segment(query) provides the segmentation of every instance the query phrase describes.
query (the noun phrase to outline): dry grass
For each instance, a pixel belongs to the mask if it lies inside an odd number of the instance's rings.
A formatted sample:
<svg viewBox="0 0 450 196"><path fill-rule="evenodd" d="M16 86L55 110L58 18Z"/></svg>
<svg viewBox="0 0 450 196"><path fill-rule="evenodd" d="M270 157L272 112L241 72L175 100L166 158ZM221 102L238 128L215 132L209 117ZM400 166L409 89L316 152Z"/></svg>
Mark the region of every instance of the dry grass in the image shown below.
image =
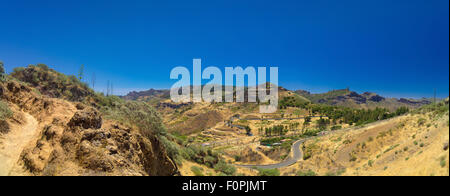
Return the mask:
<svg viewBox="0 0 450 196"><path fill-rule="evenodd" d="M311 170L321 175L326 175L345 168L345 172L339 173L342 175L369 175L371 176L386 175L390 176L395 175L409 176L410 175L429 176L427 175L445 176L449 176L448 155L448 151L443 149L444 143L448 142L449 138L448 115L448 111L445 115L437 116L431 113L418 114L399 117L373 125L343 133L338 132L334 134L323 137L318 141L309 141L305 143L306 146L311 145L317 146L312 153L312 157L307 160L290 167L282 169L282 174L289 175L293 175L297 171L306 171ZM418 124L419 119L425 119L426 123ZM432 126L423 126L428 123Z"/></svg>

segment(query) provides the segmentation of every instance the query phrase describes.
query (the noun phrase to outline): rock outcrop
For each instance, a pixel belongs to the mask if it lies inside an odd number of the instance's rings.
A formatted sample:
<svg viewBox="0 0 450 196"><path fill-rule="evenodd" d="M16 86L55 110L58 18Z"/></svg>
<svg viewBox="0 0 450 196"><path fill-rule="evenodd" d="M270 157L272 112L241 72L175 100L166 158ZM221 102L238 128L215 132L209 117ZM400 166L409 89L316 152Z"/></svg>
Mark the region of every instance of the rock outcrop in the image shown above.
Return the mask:
<svg viewBox="0 0 450 196"><path fill-rule="evenodd" d="M88 108L81 111L76 112L68 124L68 126L73 127L79 126L85 129L91 129L89 128L97 129L101 128L102 122L102 118L97 110L93 108Z"/></svg>

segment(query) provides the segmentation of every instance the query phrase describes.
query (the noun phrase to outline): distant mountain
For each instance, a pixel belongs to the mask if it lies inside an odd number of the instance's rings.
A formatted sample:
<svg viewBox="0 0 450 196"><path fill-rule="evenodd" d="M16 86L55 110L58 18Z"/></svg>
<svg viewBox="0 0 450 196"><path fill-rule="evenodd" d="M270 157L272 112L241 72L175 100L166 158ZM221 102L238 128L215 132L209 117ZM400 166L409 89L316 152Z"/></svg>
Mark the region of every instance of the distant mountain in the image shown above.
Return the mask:
<svg viewBox="0 0 450 196"><path fill-rule="evenodd" d="M157 98L158 99L170 99L170 90L163 90L149 89L151 90L143 91L138 91L140 92L133 91L122 97L123 98L127 100L141 100L146 101Z"/></svg>
<svg viewBox="0 0 450 196"><path fill-rule="evenodd" d="M400 107L405 106L411 108L415 108L432 103L432 100L424 98L423 99L393 98L387 98L372 92L367 92L360 94L357 93L348 89L333 90L325 93L314 94L304 90L290 91L280 86L279 91L280 97L290 96L294 94L298 95L303 100L307 102L348 107L355 108L373 109L377 107L390 109L391 110L395 110ZM129 100L137 100L155 102L155 103L170 99L170 90L161 90L149 89L151 90L137 92L135 91L131 92L121 98Z"/></svg>
<svg viewBox="0 0 450 196"><path fill-rule="evenodd" d="M398 99L394 98L386 98L379 95L371 92L367 92L360 94L357 93L348 89L342 89L340 90L336 90L330 91L325 93L313 94L307 91L301 90L294 91L298 94L308 99L314 103L326 104L331 105L343 106L355 108L361 108L372 109L378 107L382 107L394 110L400 107L405 106L411 108L415 108L432 103L432 101L426 98L420 99L410 99L402 98Z"/></svg>
<svg viewBox="0 0 450 196"><path fill-rule="evenodd" d="M150 90L142 91L133 91L124 96L120 97L126 100L132 100L147 101L154 102L166 100L170 99L170 90L168 89L162 89L158 90L154 89L148 89ZM295 94L294 92L286 89L280 86L278 86L278 90L280 97L286 96L290 96L291 94ZM248 99L248 87L245 87L244 100L247 101ZM256 89L266 86L267 86L268 89L268 85L272 85L274 84L267 83L265 84L261 84L256 87ZM310 102L308 99L303 97L304 96L296 95L298 97L302 99L303 100L301 101ZM222 92L224 92L226 87L227 86L222 86ZM193 87L194 86L190 86L192 93ZM256 95L258 95L258 91L255 91ZM234 89L233 92L236 93L236 89Z"/></svg>

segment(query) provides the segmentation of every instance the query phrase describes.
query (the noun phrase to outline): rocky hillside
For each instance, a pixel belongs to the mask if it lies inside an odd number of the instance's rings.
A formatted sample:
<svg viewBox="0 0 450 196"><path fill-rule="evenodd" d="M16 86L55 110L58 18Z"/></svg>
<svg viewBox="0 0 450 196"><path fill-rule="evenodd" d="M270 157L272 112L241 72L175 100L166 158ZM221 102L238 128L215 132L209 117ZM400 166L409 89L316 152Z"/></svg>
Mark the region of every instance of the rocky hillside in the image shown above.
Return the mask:
<svg viewBox="0 0 450 196"><path fill-rule="evenodd" d="M330 105L343 106L355 108L373 109L377 107L383 108L387 108L393 111L402 106L412 108L417 108L421 106L430 104L432 102L427 99L420 99L420 100L400 98L401 99L391 98L386 98L379 95L375 93L367 92L360 94L357 93L348 89L343 89L341 90L336 90L330 91L326 93L316 94L312 94L308 91L300 90L295 91L296 93L305 97L310 100L314 103L326 104Z"/></svg>
<svg viewBox="0 0 450 196"><path fill-rule="evenodd" d="M148 105L124 101L118 98L95 95L92 90L75 79L67 81L65 76L41 65L16 69L6 81L0 82L1 113L0 150L0 175L147 175L158 176L179 175L178 168L173 159L173 152L167 151L168 140L164 135L164 130L161 119L153 109ZM136 121L132 119L139 119L139 126ZM134 105L140 109L133 108ZM140 118L135 117L140 114Z"/></svg>
<svg viewBox="0 0 450 196"><path fill-rule="evenodd" d="M91 89L84 83L80 82L77 77L73 76L67 76L61 73L59 73L43 64L39 64L37 65L30 65L26 68L22 67L15 68L11 75L12 77L33 87L41 93L50 97L55 98L62 98L66 99L70 101L83 101L87 97L92 96L96 93Z"/></svg>

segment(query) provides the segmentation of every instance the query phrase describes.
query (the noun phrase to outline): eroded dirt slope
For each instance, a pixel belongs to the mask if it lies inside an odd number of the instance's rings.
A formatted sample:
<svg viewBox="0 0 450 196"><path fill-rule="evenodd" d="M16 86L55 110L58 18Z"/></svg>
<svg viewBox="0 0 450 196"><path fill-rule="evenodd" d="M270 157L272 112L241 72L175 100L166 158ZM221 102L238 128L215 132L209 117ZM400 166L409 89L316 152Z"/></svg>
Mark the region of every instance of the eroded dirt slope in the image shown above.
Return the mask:
<svg viewBox="0 0 450 196"><path fill-rule="evenodd" d="M49 98L41 95L32 88L22 83L14 81L10 81L0 85L0 96L17 113L22 113L24 117L21 123L17 123L9 133L1 134L1 145L7 153L2 153L0 157L2 161L0 166L2 175L178 175L178 168L168 155L163 146L156 137L148 136L144 137L136 129L125 126L113 121L103 119L101 114L94 108L78 103L71 102L55 98Z"/></svg>

